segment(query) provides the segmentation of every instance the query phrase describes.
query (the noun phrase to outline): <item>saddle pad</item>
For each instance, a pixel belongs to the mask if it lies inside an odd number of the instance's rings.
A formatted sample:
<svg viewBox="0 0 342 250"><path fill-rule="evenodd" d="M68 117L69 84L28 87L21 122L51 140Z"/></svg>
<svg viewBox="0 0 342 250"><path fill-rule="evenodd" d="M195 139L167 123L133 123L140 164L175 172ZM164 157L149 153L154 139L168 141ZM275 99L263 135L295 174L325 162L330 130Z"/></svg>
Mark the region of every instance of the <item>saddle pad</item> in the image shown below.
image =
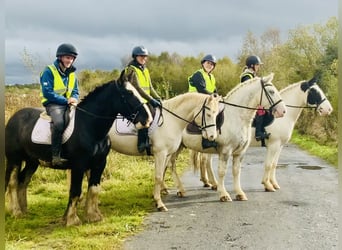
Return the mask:
<svg viewBox="0 0 342 250"><path fill-rule="evenodd" d="M134 125L134 124L129 121L121 115L118 115L117 120L116 118L113 124L114 130L117 133L115 134L124 135L136 135L138 134L137 130ZM156 112L153 120L148 130L149 137L158 126L158 122L160 115L160 109L158 108L156 108Z"/></svg>
<svg viewBox="0 0 342 250"><path fill-rule="evenodd" d="M34 127L31 135L31 139L33 143L51 145L51 137L50 120L45 118L46 117L39 117ZM76 108L72 108L70 112L70 121L68 125L63 134L62 141L63 144L69 139L74 129L75 113Z"/></svg>

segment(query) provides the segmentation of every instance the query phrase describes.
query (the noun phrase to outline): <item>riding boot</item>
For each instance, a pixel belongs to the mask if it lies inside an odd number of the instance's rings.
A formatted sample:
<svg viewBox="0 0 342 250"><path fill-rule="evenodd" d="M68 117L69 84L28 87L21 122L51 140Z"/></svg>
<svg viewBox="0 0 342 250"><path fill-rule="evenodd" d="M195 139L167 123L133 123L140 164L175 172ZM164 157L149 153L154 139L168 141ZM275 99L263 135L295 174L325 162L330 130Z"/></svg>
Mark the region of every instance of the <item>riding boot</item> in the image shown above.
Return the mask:
<svg viewBox="0 0 342 250"><path fill-rule="evenodd" d="M58 167L60 167L64 165L68 160L63 158L61 158L61 154L62 138L62 133L52 128L51 131L51 140L52 158L52 165Z"/></svg>
<svg viewBox="0 0 342 250"><path fill-rule="evenodd" d="M268 132L267 134L263 125L263 118L265 118L261 115L256 115L254 120L255 122L255 139L258 141L265 139L268 139L270 134Z"/></svg>
<svg viewBox="0 0 342 250"><path fill-rule="evenodd" d="M146 128L142 128L144 129L139 129L138 132L138 145L137 145L139 153L141 153L145 151L149 146L148 139L148 129Z"/></svg>
<svg viewBox="0 0 342 250"><path fill-rule="evenodd" d="M216 141L210 141L207 139L202 137L202 148L204 149L212 147L217 148L218 145Z"/></svg>

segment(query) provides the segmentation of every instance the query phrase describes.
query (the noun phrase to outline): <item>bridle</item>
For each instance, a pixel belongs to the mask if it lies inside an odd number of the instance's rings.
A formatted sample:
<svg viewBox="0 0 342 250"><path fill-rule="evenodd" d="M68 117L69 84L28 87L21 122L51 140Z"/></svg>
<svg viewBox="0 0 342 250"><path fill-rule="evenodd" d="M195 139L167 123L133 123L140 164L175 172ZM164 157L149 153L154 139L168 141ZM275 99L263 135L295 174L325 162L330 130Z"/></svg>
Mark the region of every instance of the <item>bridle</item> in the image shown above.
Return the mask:
<svg viewBox="0 0 342 250"><path fill-rule="evenodd" d="M270 105L269 111L272 112L273 108L281 102L284 100L280 99L276 102L274 102L272 98L268 92L267 93L266 87L273 86L273 85L269 83L265 83L265 82L262 78L260 81L262 89L261 87L261 91L260 100L259 104L261 105L263 96L263 92L265 92L265 95ZM257 110L260 108L249 107L240 105L227 102L223 101L220 101L221 103L232 106L246 109L253 110Z"/></svg>
<svg viewBox="0 0 342 250"><path fill-rule="evenodd" d="M140 103L139 105L135 107L130 103L128 102L122 87L120 87L119 88L118 83L114 83L115 87L118 91L119 92L121 101L128 107L128 113L130 113L130 115L126 115L120 114L123 116L130 122L131 122L134 124L138 123L136 121L136 120L144 104L145 103ZM75 108L93 117L101 119L105 119L112 120L117 119L117 116L101 116L88 111L78 106Z"/></svg>
<svg viewBox="0 0 342 250"><path fill-rule="evenodd" d="M272 84L266 83L265 82L262 78L261 80L262 90L261 92L260 103L259 102L260 106L262 102L263 92L265 92L265 95L270 105L271 105L269 109L268 109L271 114L273 109L277 104L278 104L283 101L281 100L283 99L280 99L276 102L274 102L272 98L268 92L266 91L266 87L270 86L274 86Z"/></svg>
<svg viewBox="0 0 342 250"><path fill-rule="evenodd" d="M299 106L286 104L287 107L294 108L305 108L312 109L314 108L317 112L317 110L322 103L328 100L325 98L320 98L320 101L316 101L316 99L314 104L311 104L309 101L309 97L310 93L308 93L307 100L307 106ZM314 84L313 85L309 87L306 91L310 92L313 87L317 85ZM313 105L314 106L309 106L309 105ZM320 97L322 97L321 94Z"/></svg>

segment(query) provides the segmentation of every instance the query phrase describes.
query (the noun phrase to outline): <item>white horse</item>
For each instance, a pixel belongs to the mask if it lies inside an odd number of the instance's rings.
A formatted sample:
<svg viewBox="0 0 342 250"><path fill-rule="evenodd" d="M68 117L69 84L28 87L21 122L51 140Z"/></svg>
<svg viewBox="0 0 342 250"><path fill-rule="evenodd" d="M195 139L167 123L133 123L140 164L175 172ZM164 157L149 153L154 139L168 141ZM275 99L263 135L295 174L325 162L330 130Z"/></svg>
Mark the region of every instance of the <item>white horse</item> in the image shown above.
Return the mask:
<svg viewBox="0 0 342 250"><path fill-rule="evenodd" d="M215 154L219 154L219 180L218 185L219 197L221 201L232 201L232 200L224 185L224 181L227 170L227 164L230 156L233 156L233 166L232 171L234 179L234 185L237 200L247 200L247 196L243 191L240 184L240 174L241 162L250 142L251 134L251 124L256 111L257 106L260 104L266 108L270 108L275 118L284 116L286 109L285 105L282 101L279 92L272 83L274 74L273 73L263 78L257 77L239 84L224 97L223 103L227 104L224 110L224 122L220 130L221 131L216 140L218 144L217 149L210 148L208 149L203 149L200 142L201 136L190 134L185 130L183 132L182 141L185 147L200 152ZM176 177L175 181L178 188L178 195L183 197L185 190L176 172L175 161L177 156L175 153L170 162L172 174Z"/></svg>
<svg viewBox="0 0 342 250"><path fill-rule="evenodd" d="M149 133L149 137L152 144L152 151L155 161L155 177L154 198L159 211L167 211L166 207L162 202L160 193L163 182L163 176L165 167L170 157L180 146L182 139L182 132L188 124L194 120L196 124L201 126L202 136L212 141L217 137L216 121L216 117L219 111L219 102L223 98L216 94L208 95L197 93L185 93L162 102L162 115L159 119L155 117L155 121L152 124ZM112 149L120 153L139 156L144 154L137 151L137 138L136 134L119 134L114 124L109 133ZM158 124L155 124L156 120Z"/></svg>
<svg viewBox="0 0 342 250"><path fill-rule="evenodd" d="M276 189L281 189L276 179L276 168L282 148L291 138L294 127L304 108L316 108L317 112L322 116L328 115L334 110L324 93L316 83L315 77L309 81L301 81L290 85L280 91L282 97L288 108L288 111L281 120L276 120L270 125L266 127L267 132L271 134L269 140L266 140L267 151L264 163L264 175L262 181L266 191L276 191ZM213 190L217 188L217 181L213 172L211 161L212 163L211 154L203 154L196 152L192 152L191 157L191 164L196 169L200 169L201 180L204 184L205 188L211 186ZM260 146L260 142L257 142L254 138L255 128L252 128L252 137L250 146Z"/></svg>

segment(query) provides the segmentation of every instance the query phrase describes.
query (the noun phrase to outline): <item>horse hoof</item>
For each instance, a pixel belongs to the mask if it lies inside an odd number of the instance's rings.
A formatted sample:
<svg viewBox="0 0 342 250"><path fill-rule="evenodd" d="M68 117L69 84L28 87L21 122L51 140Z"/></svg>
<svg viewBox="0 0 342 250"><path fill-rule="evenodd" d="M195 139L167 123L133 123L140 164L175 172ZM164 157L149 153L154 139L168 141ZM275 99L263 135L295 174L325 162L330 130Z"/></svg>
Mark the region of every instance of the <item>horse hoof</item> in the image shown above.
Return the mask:
<svg viewBox="0 0 342 250"><path fill-rule="evenodd" d="M204 183L203 187L211 187L211 185L207 183Z"/></svg>
<svg viewBox="0 0 342 250"><path fill-rule="evenodd" d="M223 202L233 201L232 200L229 196L222 196L221 198L220 196L220 201Z"/></svg>
<svg viewBox="0 0 342 250"><path fill-rule="evenodd" d="M162 189L161 192L162 195L168 195L169 193L168 189Z"/></svg>
<svg viewBox="0 0 342 250"><path fill-rule="evenodd" d="M241 201L246 201L249 199L244 195L236 195L236 200Z"/></svg>
<svg viewBox="0 0 342 250"><path fill-rule="evenodd" d="M157 208L159 212L166 212L169 210L164 206L160 207Z"/></svg>
<svg viewBox="0 0 342 250"><path fill-rule="evenodd" d="M213 185L211 188L211 190L217 191L217 185Z"/></svg>
<svg viewBox="0 0 342 250"><path fill-rule="evenodd" d="M273 184L274 189L279 190L280 188L281 187L277 184Z"/></svg>
<svg viewBox="0 0 342 250"><path fill-rule="evenodd" d="M276 191L273 187L271 188L266 188L265 186L265 192L275 192Z"/></svg>
<svg viewBox="0 0 342 250"><path fill-rule="evenodd" d="M180 191L177 192L177 197L184 198L185 197L185 193Z"/></svg>

